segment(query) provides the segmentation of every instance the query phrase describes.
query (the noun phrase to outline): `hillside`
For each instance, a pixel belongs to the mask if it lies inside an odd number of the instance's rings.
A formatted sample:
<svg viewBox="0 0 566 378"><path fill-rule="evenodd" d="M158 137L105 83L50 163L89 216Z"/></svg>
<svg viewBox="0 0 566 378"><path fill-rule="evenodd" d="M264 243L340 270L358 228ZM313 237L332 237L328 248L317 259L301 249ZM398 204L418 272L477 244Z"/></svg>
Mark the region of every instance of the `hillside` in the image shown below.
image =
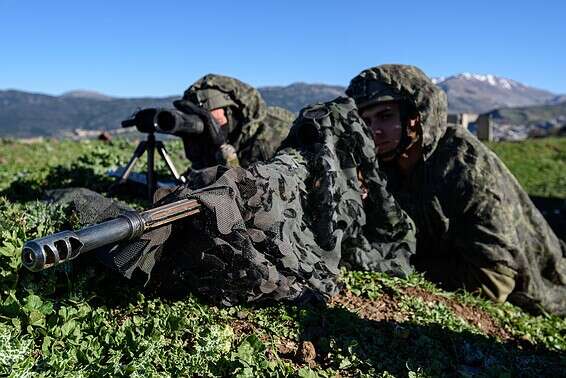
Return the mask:
<svg viewBox="0 0 566 378"><path fill-rule="evenodd" d="M136 98L132 99L110 98L103 95L87 96L75 93L59 96L53 96L10 90L0 92L0 137L7 137L64 136L75 129L102 130L119 128L121 120L128 118L136 109L147 107L169 107L174 97L160 98Z"/></svg>
<svg viewBox="0 0 566 378"><path fill-rule="evenodd" d="M180 297L163 295L152 289L143 289L109 272L87 256L54 270L33 274L20 269L19 254L24 241L70 227L73 222L62 209L35 201L47 188L86 186L103 191L111 182L105 175L107 168L125 163L135 146L131 141L116 140L111 143L56 141L29 144L13 141L0 141L0 376L232 376L245 377L268 376L330 377L343 376L560 376L564 374L566 342L566 320L551 316L531 316L511 304L497 305L467 293L447 293L416 275L404 280L377 274L342 271L343 291L327 305L267 303L223 308L210 305L205 298L192 294ZM551 138L520 143L504 143L491 145L531 194L561 201L566 200L566 139ZM176 141L166 141L178 167L183 165L181 144Z"/></svg>
<svg viewBox="0 0 566 378"><path fill-rule="evenodd" d="M286 86L279 86L261 87L259 90L267 104L275 106L279 106L287 109L293 112L297 112L307 105L318 102L325 102L344 95L345 87L339 86L332 86L321 84L296 83Z"/></svg>
<svg viewBox="0 0 566 378"><path fill-rule="evenodd" d="M500 124L505 124L522 125L531 127L548 128L566 126L566 102L562 102L554 105L543 105L523 107L496 109L486 114L492 117L493 120Z"/></svg>
<svg viewBox="0 0 566 378"><path fill-rule="evenodd" d="M493 134L494 140L522 140L527 138L553 136L562 136L566 135L566 101L559 104L527 106L523 107L495 109L481 116L490 118L493 126Z"/></svg>
<svg viewBox="0 0 566 378"><path fill-rule="evenodd" d="M46 137L70 137L75 129L94 130L106 130L119 128L121 121L127 118L138 108L151 107L172 107L172 101L178 97L152 98L113 98L99 93L81 90L69 92L59 96L30 93L19 91L9 90L0 92L0 137L28 138L41 136ZM344 87L298 83L283 87L271 87L259 88L267 104L286 108L297 113L301 108L310 103L321 101L327 101L343 94Z"/></svg>
<svg viewBox="0 0 566 378"><path fill-rule="evenodd" d="M0 137L20 137L54 136L59 137L72 135L73 129L100 130L114 129L120 127L120 121L130 116L137 108L150 107L170 107L175 96L160 98L116 98L92 91L84 90L71 91L60 96L53 96L12 90L0 91ZM500 108L549 104L558 104L564 100L564 96L556 95L546 91L530 87L513 80L490 75L481 75L465 73L444 78L438 78L434 81L447 93L449 102L449 111L453 113L464 112L483 113ZM327 101L344 94L345 87L319 84L295 83L287 86L278 86L260 87L259 90L268 105L278 106L297 112L305 105L321 101Z"/></svg>

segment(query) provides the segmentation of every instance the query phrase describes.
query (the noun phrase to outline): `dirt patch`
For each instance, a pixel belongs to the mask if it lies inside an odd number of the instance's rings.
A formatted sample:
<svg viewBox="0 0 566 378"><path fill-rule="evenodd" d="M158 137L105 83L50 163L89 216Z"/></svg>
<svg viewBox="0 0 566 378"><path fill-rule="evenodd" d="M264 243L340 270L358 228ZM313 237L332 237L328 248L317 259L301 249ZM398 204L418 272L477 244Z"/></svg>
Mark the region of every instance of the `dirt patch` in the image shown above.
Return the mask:
<svg viewBox="0 0 566 378"><path fill-rule="evenodd" d="M332 298L329 305L332 307L343 307L357 314L360 318L378 321L389 321L402 322L407 319L407 315L400 310L398 303L399 299L386 292L376 299L370 299L358 296L347 290L344 290L336 296ZM405 295L421 298L424 302L441 303L448 307L458 316L482 330L485 334L496 337L501 340L507 340L512 338L510 334L490 315L484 311L478 308L460 303L456 300L431 293L421 288L415 287L399 289Z"/></svg>
<svg viewBox="0 0 566 378"><path fill-rule="evenodd" d="M268 346L266 353L267 359L272 360L279 358L285 360L295 365L299 368L303 366L308 366L313 368L317 365L316 361L317 353L314 344L310 341L305 340L298 342L285 337L277 338L274 350ZM235 336L239 338L251 334L258 334L258 328L252 323L243 319L234 319L229 323L233 330ZM268 345L270 341L268 336L262 334L258 336L261 341Z"/></svg>
<svg viewBox="0 0 566 378"><path fill-rule="evenodd" d="M361 297L354 295L351 291L345 290L340 293L336 296L332 298L329 304L332 308L337 306L345 308L357 314L364 319L379 321L390 321L401 322L407 318L401 313L397 302L390 294L386 293L375 299L370 299Z"/></svg>
<svg viewBox="0 0 566 378"><path fill-rule="evenodd" d="M235 319L229 323L233 330L235 336L239 337L243 335L248 335L255 332L256 331L256 327L251 323L247 321Z"/></svg>
<svg viewBox="0 0 566 378"><path fill-rule="evenodd" d="M431 293L421 288L415 287L410 287L400 290L406 295L421 298L424 302L441 303L448 307L458 316L470 323L475 325L488 335L494 336L502 340L506 340L511 338L508 332L499 325L498 321L492 318L489 314L478 308L460 303L453 299L444 297L436 294Z"/></svg>

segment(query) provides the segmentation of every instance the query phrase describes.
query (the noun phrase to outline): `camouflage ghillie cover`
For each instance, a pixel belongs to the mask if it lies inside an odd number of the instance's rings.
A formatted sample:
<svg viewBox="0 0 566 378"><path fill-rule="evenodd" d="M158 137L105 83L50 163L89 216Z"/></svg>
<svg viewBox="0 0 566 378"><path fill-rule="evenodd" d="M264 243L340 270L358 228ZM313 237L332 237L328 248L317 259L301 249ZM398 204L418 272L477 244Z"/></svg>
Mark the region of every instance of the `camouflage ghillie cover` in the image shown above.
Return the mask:
<svg viewBox="0 0 566 378"><path fill-rule="evenodd" d="M442 281L449 286L463 286L469 289L480 289L494 300L508 300L532 311L544 310L557 314L566 314L566 250L519 184L499 158L466 130L446 125L446 95L437 87L416 67L400 65L384 65L366 70L352 80L346 93L361 102L371 96L372 81L384 82L399 92L417 107L421 119L424 159L406 179L402 178L395 166L384 166L388 181L388 188L414 221L417 228L417 253L414 261L418 269L428 271L431 278Z"/></svg>
<svg viewBox="0 0 566 378"><path fill-rule="evenodd" d="M254 88L234 78L213 74L209 74L198 80L185 91L183 99L191 99L198 93L210 89L214 89L228 95L240 114L237 115L237 124L230 132L226 142L235 147L240 164L244 168L257 161L264 161L272 157L282 141L286 136L295 117L292 113L284 109L275 107L267 107L259 92Z"/></svg>
<svg viewBox="0 0 566 378"><path fill-rule="evenodd" d="M231 304L266 299L302 299L314 296L323 298L336 294L339 263L345 263L353 268L377 270L403 277L412 271L409 260L415 249L414 225L385 189L386 185L378 169L373 142L351 99L340 98L330 102L305 108L295 122L281 150L268 162L256 163L247 169L219 167L209 170L213 184L195 191L186 186L181 187L157 201L156 206L184 198L198 199L203 206L201 214L153 232L150 238L142 236L143 243L126 243L109 251L98 251L106 256L104 261L130 278L136 268L153 277L157 284L170 290L190 287L223 304ZM362 175L370 194L363 202L358 174Z"/></svg>
<svg viewBox="0 0 566 378"><path fill-rule="evenodd" d="M373 143L351 100L342 98L329 103L308 107L301 112L281 150L268 162L255 164L246 170L239 168L216 168L217 179L214 184L196 191L181 187L158 203L162 203L184 198L196 198L206 207L200 222L192 220L174 225L172 235L166 245L160 269L164 274L171 273L176 279L225 304L254 301L260 299L295 299L311 295L330 296L336 293L338 268L341 261L357 268L379 270L402 276L412 271L408 261L415 248L414 225L385 190L385 182L378 172ZM366 214L357 175L357 168L363 173L370 194L367 200L371 211Z"/></svg>

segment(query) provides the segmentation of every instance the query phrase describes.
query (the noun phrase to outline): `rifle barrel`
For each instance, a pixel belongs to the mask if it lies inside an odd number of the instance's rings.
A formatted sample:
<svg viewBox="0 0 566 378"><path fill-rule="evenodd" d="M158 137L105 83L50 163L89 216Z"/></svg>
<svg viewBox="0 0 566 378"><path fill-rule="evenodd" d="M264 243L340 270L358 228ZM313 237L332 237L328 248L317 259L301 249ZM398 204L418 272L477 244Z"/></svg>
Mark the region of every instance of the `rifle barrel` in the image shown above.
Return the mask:
<svg viewBox="0 0 566 378"><path fill-rule="evenodd" d="M200 212L200 204L195 200L183 199L138 213L133 211L123 214L116 218L86 227L77 231L64 231L26 242L22 250L22 264L31 271L40 271L77 257L82 254L103 246L140 237L144 232L161 227L183 218L191 216Z"/></svg>

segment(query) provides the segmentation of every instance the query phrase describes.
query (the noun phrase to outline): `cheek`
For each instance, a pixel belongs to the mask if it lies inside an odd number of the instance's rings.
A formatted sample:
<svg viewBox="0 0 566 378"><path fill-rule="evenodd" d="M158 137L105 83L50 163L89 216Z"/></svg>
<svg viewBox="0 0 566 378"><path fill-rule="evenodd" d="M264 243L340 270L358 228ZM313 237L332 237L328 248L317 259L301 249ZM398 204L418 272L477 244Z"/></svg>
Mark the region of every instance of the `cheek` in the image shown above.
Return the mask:
<svg viewBox="0 0 566 378"><path fill-rule="evenodd" d="M221 126L225 125L228 121L225 114L224 109L220 108L221 109L215 109L210 111L211 114L214 119L219 126Z"/></svg>

